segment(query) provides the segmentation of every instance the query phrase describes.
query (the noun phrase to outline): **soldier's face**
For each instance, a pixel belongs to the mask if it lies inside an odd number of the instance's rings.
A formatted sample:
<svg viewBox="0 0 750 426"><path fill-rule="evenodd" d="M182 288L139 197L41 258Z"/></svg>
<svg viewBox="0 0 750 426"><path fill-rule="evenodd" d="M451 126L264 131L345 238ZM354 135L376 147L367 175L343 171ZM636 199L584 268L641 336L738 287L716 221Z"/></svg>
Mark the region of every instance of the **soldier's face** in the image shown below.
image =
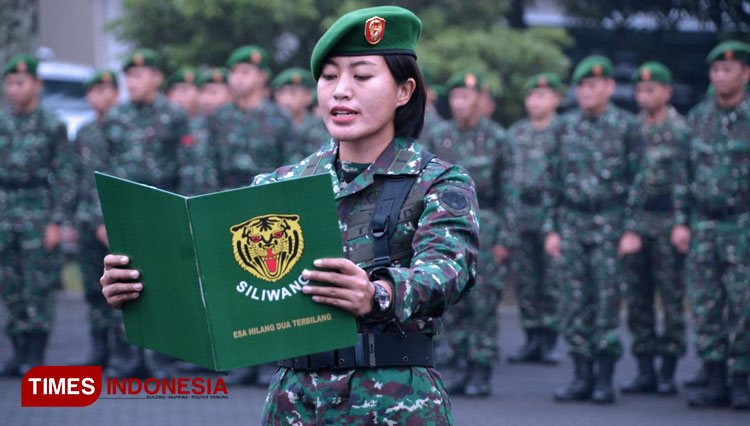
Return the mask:
<svg viewBox="0 0 750 426"><path fill-rule="evenodd" d="M277 89L274 94L274 99L277 104L290 112L294 115L301 113L309 106L312 100L312 96L309 89L303 86L297 85L284 85Z"/></svg>
<svg viewBox="0 0 750 426"><path fill-rule="evenodd" d="M576 93L579 107L587 113L591 113L595 114L605 110L611 96L614 91L615 85L614 80L610 78L598 77L588 77L582 79L576 87Z"/></svg>
<svg viewBox="0 0 750 426"><path fill-rule="evenodd" d="M317 90L321 114L329 134L340 141L367 145L388 142L394 137L395 131L394 120L396 109L408 103L416 86L414 79L410 78L400 85L396 82L382 56L376 55L369 56L331 57L324 62L318 82Z"/></svg>
<svg viewBox="0 0 750 426"><path fill-rule="evenodd" d="M10 73L5 77L4 84L5 93L15 109L20 110L26 110L28 106L37 101L42 85L39 79L27 73Z"/></svg>
<svg viewBox="0 0 750 426"><path fill-rule="evenodd" d="M659 110L667 105L672 95L672 86L653 81L641 81L636 84L635 89L635 96L637 104L642 110L651 111Z"/></svg>
<svg viewBox="0 0 750 426"><path fill-rule="evenodd" d="M463 87L459 87L451 90L449 94L449 103L453 119L460 125L463 123L470 123L476 120L479 116L480 109L481 93L475 89Z"/></svg>
<svg viewBox="0 0 750 426"><path fill-rule="evenodd" d="M105 113L116 102L118 95L117 90L111 85L102 83L94 85L90 88L86 95L86 98L93 110L100 114Z"/></svg>
<svg viewBox="0 0 750 426"><path fill-rule="evenodd" d="M231 94L226 84L220 83L206 83L201 87L199 97L199 103L201 112L205 114L210 114L219 107L228 103L231 102Z"/></svg>
<svg viewBox="0 0 750 426"><path fill-rule="evenodd" d="M167 95L168 100L172 103L179 106L188 113L188 115L193 116L197 114L199 106L198 107L199 90L194 84L184 83L177 83L171 87Z"/></svg>
<svg viewBox="0 0 750 426"><path fill-rule="evenodd" d="M162 73L150 67L142 66L131 66L125 73L125 80L127 89L131 99L135 102L142 102L151 100L156 95L163 80Z"/></svg>
<svg viewBox="0 0 750 426"><path fill-rule="evenodd" d="M238 97L243 97L263 89L266 81L266 73L256 66L248 63L238 63L233 66L228 75L228 81L230 90L233 96Z"/></svg>
<svg viewBox="0 0 750 426"><path fill-rule="evenodd" d="M747 83L750 75L750 67L736 60L713 61L710 67L709 72L710 81L715 86L716 95L723 97L729 97L741 91Z"/></svg>
<svg viewBox="0 0 750 426"><path fill-rule="evenodd" d="M544 118L555 112L560 105L561 97L558 92L549 88L541 87L530 90L526 96L524 102L525 108L529 117L532 119L539 119Z"/></svg>

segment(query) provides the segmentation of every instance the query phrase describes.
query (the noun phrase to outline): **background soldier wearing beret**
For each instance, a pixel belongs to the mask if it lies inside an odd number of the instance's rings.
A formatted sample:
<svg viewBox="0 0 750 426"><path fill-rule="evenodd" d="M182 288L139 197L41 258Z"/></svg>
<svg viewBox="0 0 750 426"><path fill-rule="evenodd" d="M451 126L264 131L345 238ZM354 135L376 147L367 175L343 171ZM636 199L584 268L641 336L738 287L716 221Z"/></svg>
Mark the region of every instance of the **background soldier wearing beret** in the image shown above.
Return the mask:
<svg viewBox="0 0 750 426"><path fill-rule="evenodd" d="M467 169L476 183L480 209L482 235L479 252L477 286L469 296L446 315L444 331L461 371L455 382L449 385L449 393L476 396L487 396L491 393L490 382L493 366L499 359L497 338L498 326L497 311L505 277L505 267L503 263L508 256L511 239L511 215L514 199L511 182L513 164L511 142L508 134L500 125L480 115L480 101L484 88L482 74L472 71L463 71L452 76L447 85L453 119L440 134L433 135L433 141L425 141L433 152L440 158L461 165Z"/></svg>
<svg viewBox="0 0 750 426"><path fill-rule="evenodd" d="M514 182L519 186L520 198L516 220L519 236L517 248L510 260L518 285L518 302L521 315L521 322L526 334L526 342L518 351L507 358L512 362L530 362L559 363L559 355L554 352L558 332L557 301L557 284L547 270L548 261L543 250L544 240L542 229L544 214L542 207L542 191L548 176L548 162L552 155L555 147L554 125L557 118L556 111L560 104L563 87L559 77L552 73L542 73L530 78L524 89L524 102L528 117L514 124L509 130L515 144L515 156Z"/></svg>
<svg viewBox="0 0 750 426"><path fill-rule="evenodd" d="M308 70L300 68L291 68L281 72L272 82L273 98L277 105L288 111L292 116L298 145L290 152L291 156L288 161L300 159L318 150L330 137L321 118L310 113L310 106L314 99L315 84Z"/></svg>
<svg viewBox="0 0 750 426"><path fill-rule="evenodd" d="M669 103L672 93L672 77L668 68L659 62L646 62L636 69L632 77L635 87L635 97L641 111L638 117L644 149L642 163L636 177L636 186L643 195L644 203L640 208L639 231L642 241L642 250L626 258L628 324L633 340L631 349L638 362L638 375L620 389L626 393L650 393L673 394L678 392L673 380L677 361L685 352L684 286L683 281L684 256L688 247L675 247L670 240L674 217L673 186L686 184L685 163L689 129L685 120ZM663 333L658 334L655 310L655 296L658 292L664 312ZM658 378L654 366L655 355L661 357L661 366Z"/></svg>
<svg viewBox="0 0 750 426"><path fill-rule="evenodd" d="M609 102L615 86L611 61L601 56L590 56L581 61L573 72L572 81L575 85L579 108L562 115L556 129L557 145L550 160L551 174L543 199L546 211L543 229L546 234L545 251L553 257L553 267L561 273L560 295L563 332L575 364L574 380L554 394L557 401L593 400L598 403L613 403L615 398L612 382L615 364L623 351L619 336L619 311L623 278L620 257L637 251L640 244L639 236L634 233L636 221L631 216L632 206L637 204L632 184L640 159L640 138L634 117ZM594 362L597 368L594 377Z"/></svg>
<svg viewBox="0 0 750 426"><path fill-rule="evenodd" d="M159 89L163 81L163 75L160 69L160 57L155 51L148 49L137 49L130 54L124 64L125 81L131 100L113 107L108 113L103 124L107 151L109 155L107 170L114 175L170 191L176 191L179 183L177 152L185 137L189 135L187 115L182 109L169 103ZM120 362L112 362L106 372L107 376L122 377L140 377L149 375L149 369L142 354L142 350L133 347L133 355ZM170 375L161 356L156 356L153 377L165 377Z"/></svg>
<svg viewBox="0 0 750 426"><path fill-rule="evenodd" d="M101 275L100 259L108 252L107 234L104 226L94 179L94 171L106 170L108 158L107 146L102 125L107 113L118 99L118 83L116 73L110 70L102 70L95 73L85 84L87 102L97 114L96 120L82 126L77 133L75 142L77 174L77 194L74 220L78 234L79 251L78 256L84 287L84 293L89 309L88 319L92 345L92 351L88 359L81 361L79 365L100 365L105 367L109 364L110 342L117 340L115 345L119 348L128 348L123 335L117 331L121 324L121 318L118 312L109 306L101 293L101 287L98 281Z"/></svg>
<svg viewBox="0 0 750 426"><path fill-rule="evenodd" d="M227 85L227 72L225 68L214 67L204 71L200 74L197 83L200 91L199 96L199 106L201 114L205 116L211 115L215 110L222 106L232 102L231 93Z"/></svg>
<svg viewBox="0 0 750 426"><path fill-rule="evenodd" d="M675 222L680 225L673 234L673 241L679 246L691 245L687 262L688 292L696 322L696 341L698 355L704 363L709 377L708 389L690 396L689 405L695 407L731 406L738 409L750 409L750 393L748 389L748 374L750 370L750 250L750 102L746 88L750 75L750 45L736 41L726 41L716 46L708 55L709 76L715 91L714 96L703 101L691 110L687 117L692 129L689 145L689 185L675 187L675 197L679 211ZM731 393L726 384L727 363L731 359Z"/></svg>
<svg viewBox="0 0 750 426"><path fill-rule="evenodd" d="M59 253L55 252L62 239L61 224L70 217L74 195L74 174L71 148L64 124L51 112L39 105L39 98L42 82L37 76L38 58L27 54L17 54L3 68L5 94L12 105L10 110L0 111L0 215L0 281L7 314L5 329L12 343L13 353L11 360L0 368L0 376L22 376L34 366L41 365L52 325L54 298Z"/></svg>

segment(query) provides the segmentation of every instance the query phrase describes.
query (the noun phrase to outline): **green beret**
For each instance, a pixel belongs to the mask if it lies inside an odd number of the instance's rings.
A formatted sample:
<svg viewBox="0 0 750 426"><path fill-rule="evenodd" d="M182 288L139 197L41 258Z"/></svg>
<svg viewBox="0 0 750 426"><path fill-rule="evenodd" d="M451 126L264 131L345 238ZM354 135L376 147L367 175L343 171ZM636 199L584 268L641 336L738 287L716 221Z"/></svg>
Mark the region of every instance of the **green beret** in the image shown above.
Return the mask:
<svg viewBox="0 0 750 426"><path fill-rule="evenodd" d="M13 56L3 69L3 77L11 73L27 73L35 77L37 74L37 67L39 62L38 58L32 55L24 53L20 53Z"/></svg>
<svg viewBox="0 0 750 426"><path fill-rule="evenodd" d="M632 81L635 83L643 81L654 81L665 84L672 84L672 75L670 70L664 65L658 62L652 61L643 64L634 71L632 77Z"/></svg>
<svg viewBox="0 0 750 426"><path fill-rule="evenodd" d="M707 56L706 61L709 65L715 61L720 60L736 60L746 64L750 63L750 45L736 40L728 40L723 42L722 42L713 48Z"/></svg>
<svg viewBox="0 0 750 426"><path fill-rule="evenodd" d="M142 48L134 51L128 56L123 66L123 71L127 71L130 67L137 66L145 66L153 68L160 71L161 59L158 53L151 49Z"/></svg>
<svg viewBox="0 0 750 426"><path fill-rule="evenodd" d="M416 57L416 44L421 34L422 24L418 17L409 10L395 6L381 6L370 8L360 9L346 14L341 17L325 32L316 45L311 56L311 69L314 79L318 80L324 59L335 56L394 55L398 54Z"/></svg>
<svg viewBox="0 0 750 426"><path fill-rule="evenodd" d="M265 71L270 71L269 64L269 57L267 52L261 47L252 45L247 45L236 49L230 56L226 63L226 68L231 70L234 65L238 63L246 63L257 66L259 68Z"/></svg>
<svg viewBox="0 0 750 426"><path fill-rule="evenodd" d="M443 97L447 95L447 90L444 85L433 84L428 87L435 92L438 97Z"/></svg>
<svg viewBox="0 0 750 426"><path fill-rule="evenodd" d="M545 72L536 75L530 78L526 83L523 89L524 97L530 91L537 88L549 88L559 93L562 92L563 86L560 77L554 73Z"/></svg>
<svg viewBox="0 0 750 426"><path fill-rule="evenodd" d="M171 89L175 84L182 83L197 85L198 73L197 69L193 67L185 66L187 67L182 67L172 74L167 80L166 84L167 90Z"/></svg>
<svg viewBox="0 0 750 426"><path fill-rule="evenodd" d="M598 55L593 55L585 58L577 65L573 73L572 78L573 84L578 84L583 78L590 77L604 77L611 78L613 74L613 64L608 58Z"/></svg>
<svg viewBox="0 0 750 426"><path fill-rule="evenodd" d="M310 89L314 87L315 83L311 76L309 71L298 67L290 68L283 71L272 81L271 86L274 90L285 85L300 85Z"/></svg>
<svg viewBox="0 0 750 426"><path fill-rule="evenodd" d="M227 84L227 72L226 68L216 67L204 71L199 75L196 84L200 87L208 83L214 83Z"/></svg>
<svg viewBox="0 0 750 426"><path fill-rule="evenodd" d="M90 78L84 83L84 88L87 92L94 86L98 84L108 84L112 86L117 89L118 85L118 81L117 76L115 72L111 70L99 70Z"/></svg>
<svg viewBox="0 0 750 426"><path fill-rule="evenodd" d="M481 72L470 70L463 70L465 71L458 72L452 75L447 82L445 87L448 92L455 88L466 88L475 89L481 92L484 88L484 77Z"/></svg>

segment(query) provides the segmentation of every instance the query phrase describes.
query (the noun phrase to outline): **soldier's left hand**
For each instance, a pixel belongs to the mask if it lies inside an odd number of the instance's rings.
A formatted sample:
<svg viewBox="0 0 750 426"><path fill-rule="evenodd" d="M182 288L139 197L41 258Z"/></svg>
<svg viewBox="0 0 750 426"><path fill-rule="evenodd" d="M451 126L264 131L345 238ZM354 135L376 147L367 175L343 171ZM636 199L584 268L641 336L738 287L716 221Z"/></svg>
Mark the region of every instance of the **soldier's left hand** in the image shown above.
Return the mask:
<svg viewBox="0 0 750 426"><path fill-rule="evenodd" d="M342 308L356 315L364 315L372 311L372 300L374 292L374 286L369 280L367 272L346 258L324 258L315 260L314 265L318 268L331 270L333 271L307 270L303 271L302 275L305 279L332 284L331 286L307 285L303 287L303 292L312 296L314 302L328 304ZM392 294L390 285L383 286Z"/></svg>
<svg viewBox="0 0 750 426"><path fill-rule="evenodd" d="M61 228L58 224L52 223L46 226L44 233L44 248L46 251L50 251L54 249L61 243L62 239L62 232Z"/></svg>
<svg viewBox="0 0 750 426"><path fill-rule="evenodd" d="M633 254L637 252L641 249L642 242L640 236L633 232L626 232L621 238L619 243L618 254L620 257Z"/></svg>
<svg viewBox="0 0 750 426"><path fill-rule="evenodd" d="M505 247L501 245L494 245L492 250L494 259L498 263L502 263L509 257L510 253L510 251Z"/></svg>

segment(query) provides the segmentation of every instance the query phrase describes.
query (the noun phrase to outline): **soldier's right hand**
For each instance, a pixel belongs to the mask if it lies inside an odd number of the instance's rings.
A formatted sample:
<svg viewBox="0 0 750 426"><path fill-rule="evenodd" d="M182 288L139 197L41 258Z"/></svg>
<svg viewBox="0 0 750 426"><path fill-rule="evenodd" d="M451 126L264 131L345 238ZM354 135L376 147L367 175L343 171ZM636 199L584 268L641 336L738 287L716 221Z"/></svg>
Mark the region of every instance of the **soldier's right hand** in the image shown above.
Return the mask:
<svg viewBox="0 0 750 426"><path fill-rule="evenodd" d="M138 298L143 287L142 282L131 282L140 276L139 271L132 269L122 269L129 264L129 258L125 256L108 254L104 259L104 271L100 281L102 287L102 293L106 299L108 304L119 309L124 302Z"/></svg>
<svg viewBox="0 0 750 426"><path fill-rule="evenodd" d="M545 252L553 258L557 258L561 256L561 239L560 235L556 232L549 232L545 238L544 247Z"/></svg>

